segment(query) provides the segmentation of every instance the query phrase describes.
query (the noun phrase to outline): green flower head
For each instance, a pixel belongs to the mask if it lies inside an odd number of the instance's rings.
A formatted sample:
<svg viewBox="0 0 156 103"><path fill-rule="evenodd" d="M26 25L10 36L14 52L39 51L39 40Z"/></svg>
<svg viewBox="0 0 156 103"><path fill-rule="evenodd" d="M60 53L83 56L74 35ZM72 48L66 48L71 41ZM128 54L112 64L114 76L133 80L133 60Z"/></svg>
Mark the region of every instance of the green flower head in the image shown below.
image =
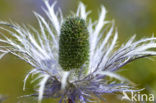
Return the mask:
<svg viewBox="0 0 156 103"><path fill-rule="evenodd" d="M59 98L59 103L89 103L97 100L97 97L103 101L103 95L108 94L113 94L117 93L117 95L125 91L129 92L131 91L138 92L133 84L128 80L120 75L117 75L116 71L127 64L137 59L146 57L151 56L156 56L156 51L154 50L156 47L156 37L144 38L135 42L135 36L134 36L120 47L117 46L118 32L114 28L114 22L106 20L106 14L107 12L103 5L101 6L101 10L96 21L92 20L89 15L90 12L86 10L86 6L80 2L77 11L72 14L71 17L65 18L61 10L53 10L56 6L56 2L51 4L49 0L44 0L44 2L46 9L43 9L48 18L48 20L39 14L35 12L34 13L38 21L39 26L40 30L36 29L32 26L21 26L15 23L11 23L0 21L0 34L1 34L0 41L0 59L6 54L10 53L27 62L32 66L32 70L28 72L24 80L23 90L25 90L26 84L28 77L32 74L34 78L32 82L36 82L39 83L35 86L33 95L26 95L27 98L29 96L34 97L38 96L38 103L41 103L43 98ZM1 33L1 29L5 33L8 35Z"/></svg>
<svg viewBox="0 0 156 103"><path fill-rule="evenodd" d="M88 64L89 56L89 35L86 24L84 20L78 17L70 17L66 19L66 20L61 27L61 31L59 43L59 62L62 67L65 71L68 71L72 69L76 69L81 68L82 65L84 64Z"/></svg>

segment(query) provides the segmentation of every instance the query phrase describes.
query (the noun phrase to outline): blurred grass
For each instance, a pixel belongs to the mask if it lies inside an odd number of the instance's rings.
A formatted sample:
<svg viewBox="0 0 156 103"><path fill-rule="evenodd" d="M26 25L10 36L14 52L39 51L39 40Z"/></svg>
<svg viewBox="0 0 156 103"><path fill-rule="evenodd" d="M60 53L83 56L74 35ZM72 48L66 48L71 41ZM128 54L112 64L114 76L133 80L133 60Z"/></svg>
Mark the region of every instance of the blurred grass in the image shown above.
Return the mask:
<svg viewBox="0 0 156 103"><path fill-rule="evenodd" d="M156 10L155 6L156 2L155 0L91 0L82 0L87 6L88 10L92 10L92 14L90 15L93 19L97 19L100 11L100 6L104 4L107 9L108 13L107 19L114 19L119 32L119 44L127 41L133 34L137 34L137 39L144 37L151 37L153 33L156 34ZM27 87L27 91L24 92L22 89L24 76L30 70L31 66L14 56L9 54L4 57L0 62L0 94L6 95L9 98L3 103L17 103L20 99L16 98L23 95L32 93L32 87L28 82ZM36 21L33 15L32 11L37 11L43 13L39 8L42 4L41 0L0 0L0 20L8 21L10 19L19 23L30 24L37 26ZM128 78L135 83L141 88L146 88L145 92L152 93L156 93L156 57L153 57L153 61L146 59L141 59L131 63L121 69L119 73ZM70 13L71 10L76 10L76 6L79 0L58 0L58 6L62 6L61 7L66 16ZM116 99L111 95L107 95L107 100L108 98L109 103L121 103L121 101ZM25 99L25 103L36 103L35 99ZM44 103L50 103L53 101L50 99L44 101ZM54 103L58 100L53 100Z"/></svg>

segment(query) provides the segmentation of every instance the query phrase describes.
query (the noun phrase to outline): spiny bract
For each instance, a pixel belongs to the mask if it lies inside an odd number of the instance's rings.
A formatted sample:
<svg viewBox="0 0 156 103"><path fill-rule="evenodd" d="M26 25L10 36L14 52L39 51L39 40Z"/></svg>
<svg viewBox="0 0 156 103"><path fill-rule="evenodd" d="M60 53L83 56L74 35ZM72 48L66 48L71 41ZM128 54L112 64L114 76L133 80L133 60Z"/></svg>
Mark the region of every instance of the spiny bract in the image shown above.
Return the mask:
<svg viewBox="0 0 156 103"><path fill-rule="evenodd" d="M89 57L89 35L86 24L84 20L78 17L69 17L71 18L67 18L67 19L63 24L61 28L61 31L59 43L59 62L62 67L65 71L67 70L78 69L82 67L83 65L88 63Z"/></svg>
<svg viewBox="0 0 156 103"><path fill-rule="evenodd" d="M56 3L50 4L48 0L43 0L48 10L43 9L45 13L50 20L48 21L43 17L39 14L35 12L35 15L38 21L40 29L38 30L31 26L21 26L17 24L4 22L0 22L0 29L5 31L9 34L9 38L8 36L2 34L3 38L0 39L0 43L4 43L6 44L0 47L0 59L6 54L11 53L16 56L30 64L33 68L26 76L24 80L24 85L23 89L25 90L26 81L31 74L36 75L32 82L39 80L39 82L36 86L35 93L29 96L38 96L38 101L41 102L43 97L60 98L59 103L66 102L66 101L74 103L77 102L85 103L90 102L97 97L101 99L104 94L109 93L113 93L127 91L135 91L130 81L116 74L115 71L116 71L125 65L137 59L149 56L155 56L156 52L151 48L156 48L156 37L144 38L138 41L134 41L135 37L134 35L129 41L118 48L116 47L118 36L118 32L114 30L114 23L110 21L105 21L106 10L102 5L101 12L98 17L98 20L94 21L88 16L90 12L86 12L86 8L84 4L80 3L78 7L77 12L72 14L70 18L64 18L60 9L55 13L54 8ZM85 69L85 72L87 67L87 73L83 73Z"/></svg>

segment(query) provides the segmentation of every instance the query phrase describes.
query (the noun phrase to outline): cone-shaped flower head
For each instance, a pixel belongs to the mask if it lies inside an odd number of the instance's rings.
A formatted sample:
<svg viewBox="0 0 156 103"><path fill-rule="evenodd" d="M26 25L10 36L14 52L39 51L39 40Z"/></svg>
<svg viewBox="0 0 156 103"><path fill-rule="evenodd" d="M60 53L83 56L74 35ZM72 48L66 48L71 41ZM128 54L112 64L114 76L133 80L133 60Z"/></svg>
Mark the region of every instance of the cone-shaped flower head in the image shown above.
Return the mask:
<svg viewBox="0 0 156 103"><path fill-rule="evenodd" d="M10 53L16 56L30 64L33 68L26 76L24 80L24 91L25 87L26 81L30 74L37 75L33 81L40 80L36 87L33 96L37 96L40 103L43 98L46 97L56 98L56 97L60 98L59 103L61 103L64 101L70 103L86 103L92 101L96 97L103 98L102 95L106 93L113 93L134 90L132 83L114 72L116 71L125 65L137 59L149 56L155 56L156 52L151 48L156 48L156 37L144 38L138 41L134 41L135 37L134 35L128 42L117 48L118 32L114 28L114 22L105 20L106 14L106 10L102 5L101 11L98 17L98 20L94 21L88 16L90 12L86 12L86 8L84 4L80 3L78 7L77 12L72 14L70 18L64 18L64 17L61 11L55 12L54 9L56 3L50 4L48 0L44 0L47 9L43 9L49 19L47 20L39 14L35 13L40 29L36 29L31 26L20 26L17 24L4 22L0 22L0 30L6 31L9 35L9 36L2 34L3 38L0 38L0 43L4 43L6 45L0 47L0 58L2 58L5 54Z"/></svg>
<svg viewBox="0 0 156 103"><path fill-rule="evenodd" d="M74 69L78 69L82 67L83 65L88 63L89 59L89 35L86 24L84 20L78 17L69 17L71 18L67 18L65 22L63 23L61 27L61 31L59 43L59 62L62 67L65 71L68 71Z"/></svg>

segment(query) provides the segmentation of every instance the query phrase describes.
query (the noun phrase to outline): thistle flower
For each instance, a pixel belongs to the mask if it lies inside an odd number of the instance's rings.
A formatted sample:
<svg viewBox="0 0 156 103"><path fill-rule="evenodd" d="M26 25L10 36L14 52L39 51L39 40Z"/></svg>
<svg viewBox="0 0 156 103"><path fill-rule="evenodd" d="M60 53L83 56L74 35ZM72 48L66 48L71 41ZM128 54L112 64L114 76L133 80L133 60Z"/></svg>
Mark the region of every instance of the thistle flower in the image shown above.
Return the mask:
<svg viewBox="0 0 156 103"><path fill-rule="evenodd" d="M95 96L101 98L102 95L106 93L122 92L124 90L133 90L128 80L114 73L119 69L128 63L137 59L149 56L153 56L156 55L156 52L151 50L151 48L156 48L156 37L146 38L142 39L138 41L134 41L135 37L134 35L127 43L123 44L120 48L116 48L116 44L118 36L117 30L114 30L114 23L111 21L105 21L106 11L102 5L101 12L97 21L93 22L88 16L90 12L87 12L84 4L80 2L76 13L71 14L71 16L66 18L63 15L60 9L56 12L54 11L55 3L50 5L48 0L44 2L47 8L48 9L43 9L49 20L48 21L38 13L34 12L37 19L40 27L40 32L31 26L21 26L14 23L0 22L0 28L6 31L10 34L9 37L1 33L4 38L0 38L0 42L5 44L4 46L0 46L1 58L6 54L10 53L16 56L30 64L33 68L26 76L24 80L24 85L23 89L25 90L25 86L27 78L31 75L38 75L33 81L39 80L35 94L32 94L38 96L39 103L45 97L56 98L60 98L59 103L66 101L74 103L78 101L83 103L91 102ZM10 38L11 35L13 39Z"/></svg>

